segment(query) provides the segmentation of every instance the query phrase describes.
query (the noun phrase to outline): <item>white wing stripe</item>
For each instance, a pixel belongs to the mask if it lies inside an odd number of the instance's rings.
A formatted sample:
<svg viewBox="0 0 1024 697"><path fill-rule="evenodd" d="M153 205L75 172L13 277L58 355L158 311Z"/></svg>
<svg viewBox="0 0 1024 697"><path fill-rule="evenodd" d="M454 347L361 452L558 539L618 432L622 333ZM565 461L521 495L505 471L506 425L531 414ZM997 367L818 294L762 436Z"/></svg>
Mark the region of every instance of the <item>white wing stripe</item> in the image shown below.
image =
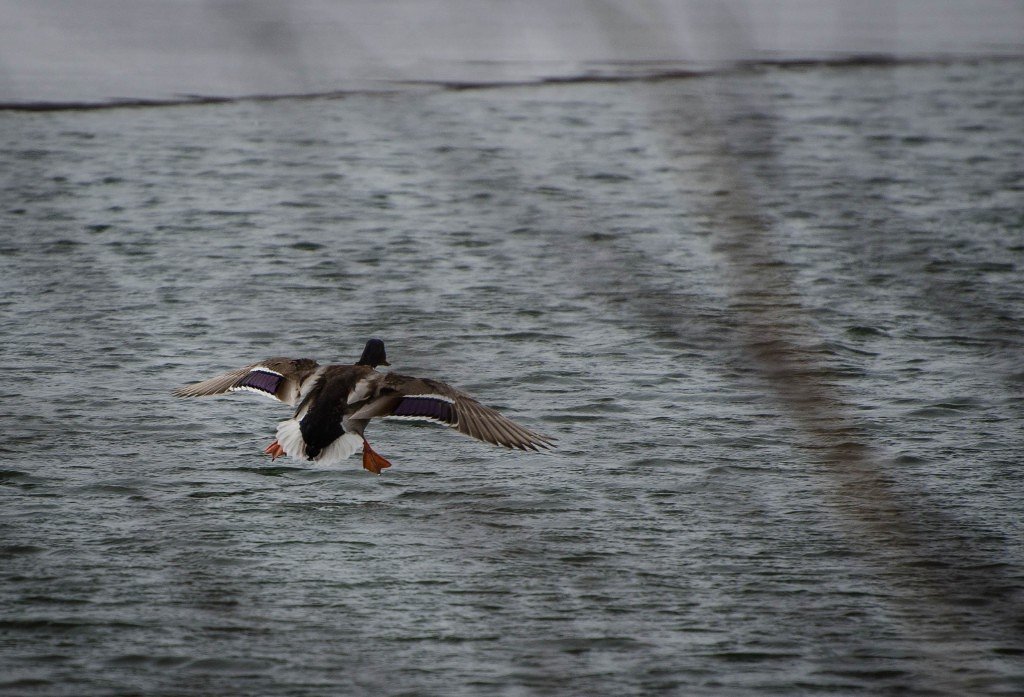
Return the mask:
<svg viewBox="0 0 1024 697"><path fill-rule="evenodd" d="M447 426L456 427L458 423L450 423L444 420L428 416L389 415L382 417L387 420L406 421L423 421L445 425Z"/></svg>
<svg viewBox="0 0 1024 697"><path fill-rule="evenodd" d="M412 394L402 395L406 398L426 398L438 400L450 403L451 404L455 404L455 400L448 396L435 393L428 393L424 394Z"/></svg>
<svg viewBox="0 0 1024 697"><path fill-rule="evenodd" d="M267 397L276 401L279 401L275 394L266 391L258 388L247 386L230 387L227 392L248 392L258 394Z"/></svg>

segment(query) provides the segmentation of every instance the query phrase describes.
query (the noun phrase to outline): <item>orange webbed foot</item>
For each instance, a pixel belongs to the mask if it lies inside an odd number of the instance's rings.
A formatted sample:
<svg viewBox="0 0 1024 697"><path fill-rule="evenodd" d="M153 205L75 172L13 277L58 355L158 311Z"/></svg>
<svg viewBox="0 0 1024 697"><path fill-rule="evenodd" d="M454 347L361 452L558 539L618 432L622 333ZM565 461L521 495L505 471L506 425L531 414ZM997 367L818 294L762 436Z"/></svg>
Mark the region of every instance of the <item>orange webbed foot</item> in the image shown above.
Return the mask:
<svg viewBox="0 0 1024 697"><path fill-rule="evenodd" d="M391 463L372 449L367 441L363 439L363 467L367 470L375 474L380 474L382 469L390 467Z"/></svg>
<svg viewBox="0 0 1024 697"><path fill-rule="evenodd" d="M278 457L285 456L286 452L277 440L274 440L264 451L263 453L271 455L273 462Z"/></svg>

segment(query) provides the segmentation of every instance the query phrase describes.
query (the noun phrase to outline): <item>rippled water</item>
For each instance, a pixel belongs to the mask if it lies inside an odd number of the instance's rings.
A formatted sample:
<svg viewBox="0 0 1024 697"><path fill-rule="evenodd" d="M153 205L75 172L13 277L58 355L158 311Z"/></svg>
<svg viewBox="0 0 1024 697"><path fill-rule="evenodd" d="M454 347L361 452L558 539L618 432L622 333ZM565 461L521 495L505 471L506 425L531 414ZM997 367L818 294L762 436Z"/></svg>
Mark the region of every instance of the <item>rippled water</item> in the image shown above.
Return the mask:
<svg viewBox="0 0 1024 697"><path fill-rule="evenodd" d="M16 695L169 694L1006 694L1024 691L1022 484L1024 255L1023 74L1019 60L763 69L693 79L391 94L166 108L0 114L3 273L0 314L7 384L2 413L0 624L1 690ZM379 478L351 465L335 471L272 463L259 453L288 409L247 395L185 403L169 396L175 386L274 354L353 361L368 336L384 337L395 370L446 379L560 443L552 454L505 452L440 429L376 423L368 436L396 465Z"/></svg>

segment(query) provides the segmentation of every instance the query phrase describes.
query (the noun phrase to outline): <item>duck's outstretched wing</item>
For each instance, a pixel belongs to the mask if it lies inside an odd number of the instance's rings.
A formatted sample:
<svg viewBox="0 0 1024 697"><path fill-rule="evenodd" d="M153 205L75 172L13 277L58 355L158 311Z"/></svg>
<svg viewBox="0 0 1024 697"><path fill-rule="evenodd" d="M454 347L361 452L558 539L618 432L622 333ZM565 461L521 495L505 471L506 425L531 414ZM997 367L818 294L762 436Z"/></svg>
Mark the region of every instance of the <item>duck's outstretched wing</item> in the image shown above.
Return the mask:
<svg viewBox="0 0 1024 697"><path fill-rule="evenodd" d="M175 390L174 395L181 397L195 397L215 395L238 391L252 392L270 397L293 406L300 395L300 386L318 369L318 363L311 359L295 359L278 357L268 359L203 381L186 385Z"/></svg>
<svg viewBox="0 0 1024 697"><path fill-rule="evenodd" d="M350 415L350 420L384 418L430 421L452 427L467 435L492 444L525 450L553 447L554 439L527 429L505 417L495 410L485 406L469 395L445 383L434 380L387 373L376 377L366 402Z"/></svg>

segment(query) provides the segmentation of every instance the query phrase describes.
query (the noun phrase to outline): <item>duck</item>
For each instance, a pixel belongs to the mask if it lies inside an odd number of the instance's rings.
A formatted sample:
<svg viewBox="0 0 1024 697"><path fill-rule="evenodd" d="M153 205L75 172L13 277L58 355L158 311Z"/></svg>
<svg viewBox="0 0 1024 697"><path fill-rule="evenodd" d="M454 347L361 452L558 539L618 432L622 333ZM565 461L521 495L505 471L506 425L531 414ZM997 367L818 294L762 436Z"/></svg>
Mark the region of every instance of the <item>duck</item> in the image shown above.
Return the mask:
<svg viewBox="0 0 1024 697"><path fill-rule="evenodd" d="M377 371L378 366L390 366L383 340L374 337L367 342L358 361L351 365L342 364L320 365L315 359L278 357L269 358L211 378L179 387L173 392L177 397L190 398L245 392L266 396L296 408L291 418L278 423L275 440L263 451L273 460L286 456L296 460L330 466L339 464L361 448L363 468L378 475L392 464L372 448L364 435L364 428L375 418L431 422L447 426L481 441L512 449L538 451L553 448L555 439L523 427L459 389L438 380Z"/></svg>

